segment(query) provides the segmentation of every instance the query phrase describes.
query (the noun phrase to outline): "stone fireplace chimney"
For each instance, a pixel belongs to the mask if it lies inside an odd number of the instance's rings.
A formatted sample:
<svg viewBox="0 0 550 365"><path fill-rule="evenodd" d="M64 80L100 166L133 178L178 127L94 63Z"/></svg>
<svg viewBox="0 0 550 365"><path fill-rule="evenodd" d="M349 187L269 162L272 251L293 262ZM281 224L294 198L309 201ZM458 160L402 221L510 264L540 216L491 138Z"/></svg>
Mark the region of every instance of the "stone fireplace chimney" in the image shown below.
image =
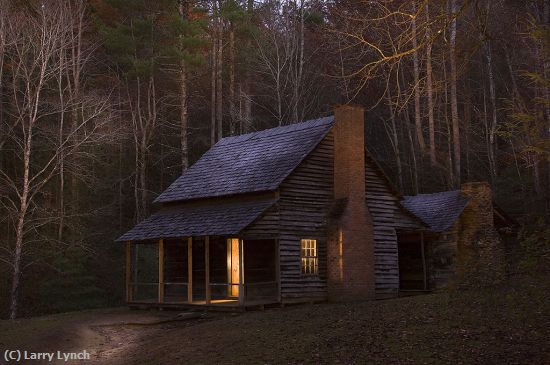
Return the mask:
<svg viewBox="0 0 550 365"><path fill-rule="evenodd" d="M486 182L469 182L461 185L461 191L470 200L460 216L460 230L458 234L457 270L458 281L462 284L486 285L500 281L504 276L504 270L505 262L503 246L500 238L494 226L492 191L490 185Z"/></svg>
<svg viewBox="0 0 550 365"><path fill-rule="evenodd" d="M357 106L344 105L335 108L335 121L333 129L334 137L334 201L341 206L341 212L331 225L331 230L327 253L328 263L328 295L330 300L361 300L374 298L374 247L372 219L366 205L365 196L365 149L364 108Z"/></svg>

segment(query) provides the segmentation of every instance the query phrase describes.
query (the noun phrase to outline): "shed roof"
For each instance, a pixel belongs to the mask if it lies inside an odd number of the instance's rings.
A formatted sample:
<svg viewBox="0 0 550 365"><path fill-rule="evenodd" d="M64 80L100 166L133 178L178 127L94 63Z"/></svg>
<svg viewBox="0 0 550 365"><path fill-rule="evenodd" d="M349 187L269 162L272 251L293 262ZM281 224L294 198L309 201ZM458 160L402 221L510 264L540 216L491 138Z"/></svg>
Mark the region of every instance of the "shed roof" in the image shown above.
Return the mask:
<svg viewBox="0 0 550 365"><path fill-rule="evenodd" d="M463 211L469 199L463 195L460 190L456 190L429 194L421 194L413 196L404 196L401 202L404 207L418 217L429 226L432 231L441 232L450 228Z"/></svg>
<svg viewBox="0 0 550 365"><path fill-rule="evenodd" d="M211 197L226 196L245 193L275 190L282 182L318 144L325 136L333 125L334 117L330 116L305 122L222 139L217 143L180 177L176 180L160 195L156 198L155 203L161 203Z"/></svg>
<svg viewBox="0 0 550 365"><path fill-rule="evenodd" d="M165 209L153 214L120 237L115 241L138 241L165 238L178 238L190 236L213 235L234 235L240 232L257 218L268 208L275 203L275 199L261 199L259 200L209 203Z"/></svg>

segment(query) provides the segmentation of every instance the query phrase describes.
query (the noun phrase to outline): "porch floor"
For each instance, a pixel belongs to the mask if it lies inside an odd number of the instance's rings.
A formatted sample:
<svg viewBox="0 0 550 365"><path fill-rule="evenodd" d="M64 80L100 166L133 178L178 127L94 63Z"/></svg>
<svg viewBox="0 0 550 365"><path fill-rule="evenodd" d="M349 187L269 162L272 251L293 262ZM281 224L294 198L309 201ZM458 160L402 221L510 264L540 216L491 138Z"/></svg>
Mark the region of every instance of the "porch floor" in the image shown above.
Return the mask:
<svg viewBox="0 0 550 365"><path fill-rule="evenodd" d="M191 302L168 302L160 303L154 300L147 301L129 302L126 304L132 308L141 308L178 309L195 309L229 311L241 311L257 309L262 309L266 306L276 306L281 304L275 300L256 300L246 301L244 305L240 305L238 300L230 299L225 299L221 300L212 300L207 305L205 300L199 300Z"/></svg>

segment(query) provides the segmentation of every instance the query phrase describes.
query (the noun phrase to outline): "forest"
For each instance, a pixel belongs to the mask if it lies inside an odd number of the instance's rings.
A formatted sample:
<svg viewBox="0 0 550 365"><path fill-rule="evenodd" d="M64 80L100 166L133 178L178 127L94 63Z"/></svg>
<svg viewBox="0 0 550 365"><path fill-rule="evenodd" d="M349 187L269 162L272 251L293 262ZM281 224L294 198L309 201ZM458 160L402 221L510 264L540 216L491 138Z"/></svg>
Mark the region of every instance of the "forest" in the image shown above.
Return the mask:
<svg viewBox="0 0 550 365"><path fill-rule="evenodd" d="M367 147L404 195L451 190L468 181L489 181L498 205L520 223L521 248L533 256L550 258L550 0L155 0L0 0L0 318L14 318L87 308L122 305L124 292L123 247L113 240L155 209L151 201L221 138L331 115L335 104L359 104L366 108Z"/></svg>

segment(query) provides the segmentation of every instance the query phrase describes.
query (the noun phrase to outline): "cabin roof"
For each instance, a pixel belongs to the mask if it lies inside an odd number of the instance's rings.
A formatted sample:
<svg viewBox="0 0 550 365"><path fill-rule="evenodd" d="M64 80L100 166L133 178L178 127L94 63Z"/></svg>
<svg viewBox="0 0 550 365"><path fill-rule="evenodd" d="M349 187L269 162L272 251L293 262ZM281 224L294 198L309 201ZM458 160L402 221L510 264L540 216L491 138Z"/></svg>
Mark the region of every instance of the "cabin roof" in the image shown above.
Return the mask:
<svg viewBox="0 0 550 365"><path fill-rule="evenodd" d="M428 225L432 231L441 232L446 230L451 227L463 211L469 199L463 195L460 190L449 191L429 194L421 194L413 196L404 196L401 202L404 207L415 215Z"/></svg>
<svg viewBox="0 0 550 365"><path fill-rule="evenodd" d="M283 181L303 160L318 144L328 133L334 122L334 116L322 118L233 137L227 137L220 140L180 177L176 180L160 195L156 198L155 203L163 203L213 197L228 196L237 194L275 190Z"/></svg>
<svg viewBox="0 0 550 365"><path fill-rule="evenodd" d="M190 236L213 235L235 235L239 233L261 215L264 211L275 203L275 198L246 201L212 202L196 205L175 207L161 210L153 214L120 237L115 241L140 241L164 238L180 238Z"/></svg>

